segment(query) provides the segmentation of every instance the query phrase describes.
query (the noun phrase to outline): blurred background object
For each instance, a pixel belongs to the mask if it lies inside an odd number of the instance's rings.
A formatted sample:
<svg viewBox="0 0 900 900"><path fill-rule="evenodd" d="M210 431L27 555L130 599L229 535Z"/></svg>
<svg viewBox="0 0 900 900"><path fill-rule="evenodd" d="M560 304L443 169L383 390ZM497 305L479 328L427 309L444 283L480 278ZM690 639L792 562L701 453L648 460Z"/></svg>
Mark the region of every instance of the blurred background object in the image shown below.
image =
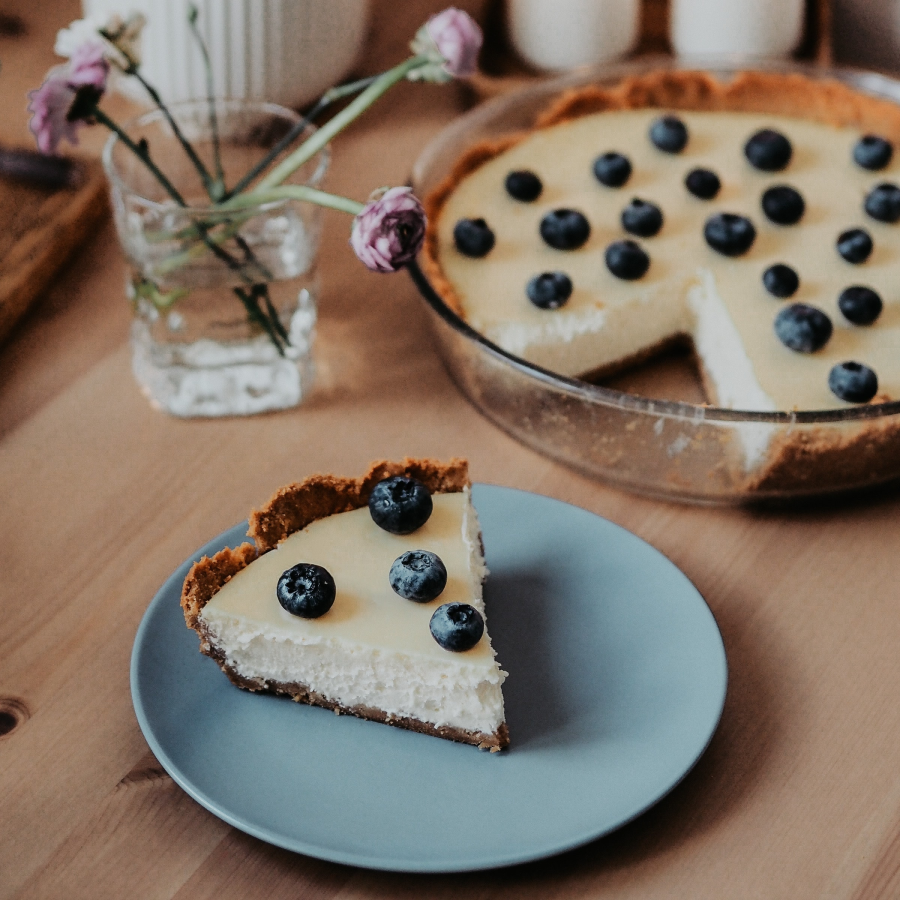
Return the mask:
<svg viewBox="0 0 900 900"><path fill-rule="evenodd" d="M216 95L236 99L263 100L297 108L317 98L326 89L339 81L355 67L367 32L369 0L197 0L200 28L207 41L214 68ZM148 18L142 37L143 70L148 80L156 86L165 100L172 102L205 97L206 91L202 58L187 26L189 0L83 0L84 15L128 14L139 11Z"/></svg>
<svg viewBox="0 0 900 900"><path fill-rule="evenodd" d="M874 68L897 72L900 68L900 0L832 0L834 53L836 61L869 68Z"/></svg>
<svg viewBox="0 0 900 900"><path fill-rule="evenodd" d="M676 54L683 56L743 56L773 58L785 58L797 49L803 36L805 0L671 0L670 25L672 46Z"/></svg>
<svg viewBox="0 0 900 900"><path fill-rule="evenodd" d="M626 55L633 49L638 39L640 20L640 0L508 0L509 37L515 49L526 62L538 69L549 71L561 71L579 66L597 64L614 60Z"/></svg>
<svg viewBox="0 0 900 900"><path fill-rule="evenodd" d="M478 71L469 85L480 100L525 86L544 73L561 71L623 58L644 59L649 56L670 56L678 50L692 56L793 57L800 60L828 66L831 62L832 2L869 4L900 9L900 0L488 0L484 12L485 42Z"/></svg>

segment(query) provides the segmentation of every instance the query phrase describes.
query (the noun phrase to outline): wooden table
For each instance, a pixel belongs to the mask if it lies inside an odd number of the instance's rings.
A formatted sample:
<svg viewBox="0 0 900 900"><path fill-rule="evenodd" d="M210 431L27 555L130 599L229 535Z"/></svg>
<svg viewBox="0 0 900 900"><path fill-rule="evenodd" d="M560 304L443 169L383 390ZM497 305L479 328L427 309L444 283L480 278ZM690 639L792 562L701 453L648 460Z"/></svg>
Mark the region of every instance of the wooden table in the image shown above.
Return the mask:
<svg viewBox="0 0 900 900"><path fill-rule="evenodd" d="M364 273L347 246L349 221L336 214L328 217L323 254L318 388L297 410L243 420L179 421L150 410L131 377L121 257L110 224L101 229L0 351L0 726L0 847L0 897L55 898L456 898L816 898L886 900L900 896L900 496L893 490L862 500L777 512L674 506L606 489L522 447L483 420L454 389L431 348L422 304L407 277ZM274 848L225 825L184 794L155 762L137 726L129 692L129 658L137 624L158 586L182 560L282 484L322 470L356 474L374 457L467 455L475 479L545 493L604 515L652 543L679 565L706 597L722 629L730 664L729 694L720 728L697 768L664 801L618 833L553 859L506 870L448 877L382 874L326 863ZM452 88L407 85L336 144L331 188L362 199L376 185L403 182L421 146L463 107L464 96ZM21 13L30 29L25 38L0 37L2 62L0 140L25 142L24 89L40 83L56 28L77 15L76 0L8 1L2 11ZM365 70L402 57L405 40L437 2L393 3L378 2Z"/></svg>

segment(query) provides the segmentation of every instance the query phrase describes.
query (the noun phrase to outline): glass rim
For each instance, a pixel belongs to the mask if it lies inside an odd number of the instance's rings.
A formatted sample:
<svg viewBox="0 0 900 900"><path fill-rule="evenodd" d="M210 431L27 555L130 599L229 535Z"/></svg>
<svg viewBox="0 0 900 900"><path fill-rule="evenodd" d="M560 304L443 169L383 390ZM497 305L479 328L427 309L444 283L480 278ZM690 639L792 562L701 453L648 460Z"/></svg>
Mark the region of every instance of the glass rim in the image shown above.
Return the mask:
<svg viewBox="0 0 900 900"><path fill-rule="evenodd" d="M598 385L550 371L504 350L474 329L444 301L415 260L408 267L409 274L428 305L444 324L499 363L544 386L597 405L650 413L657 416L691 422L766 423L773 425L811 425L875 420L900 414L900 399L855 407L817 410L763 411L732 409L703 404L651 398ZM488 100L455 119L425 146L413 165L409 182L414 187L423 184L425 174L445 145L459 139L471 128L483 127L524 98L551 97L567 89L593 82L611 82L631 75L654 70L703 71L727 76L751 70L796 72L820 79L836 79L861 92L900 104L900 79L867 70L752 58L651 57L645 60L621 62L551 77Z"/></svg>
<svg viewBox="0 0 900 900"><path fill-rule="evenodd" d="M104 171L112 186L122 193L138 199L149 209L169 213L175 211L184 216L199 216L222 215L228 211L215 204L173 206L170 199L159 201L148 198L130 186L121 174L113 159L115 148L122 141L117 134L111 133L105 141L101 157ZM216 110L241 109L277 116L290 122L292 127L304 118L294 110L272 102L229 98L215 98ZM315 187L320 184L330 163L330 147L326 145L314 155L310 161L318 160L315 171L302 182L304 186ZM125 120L121 125L123 131L165 120L165 115L159 108L154 108ZM194 99L174 102L166 105L176 120L178 111L201 107L205 110L209 105L207 99ZM289 203L302 202L288 198L281 198L260 203L255 206L241 208L242 213L255 210L263 213ZM304 133L311 134L318 130L314 124L307 124Z"/></svg>

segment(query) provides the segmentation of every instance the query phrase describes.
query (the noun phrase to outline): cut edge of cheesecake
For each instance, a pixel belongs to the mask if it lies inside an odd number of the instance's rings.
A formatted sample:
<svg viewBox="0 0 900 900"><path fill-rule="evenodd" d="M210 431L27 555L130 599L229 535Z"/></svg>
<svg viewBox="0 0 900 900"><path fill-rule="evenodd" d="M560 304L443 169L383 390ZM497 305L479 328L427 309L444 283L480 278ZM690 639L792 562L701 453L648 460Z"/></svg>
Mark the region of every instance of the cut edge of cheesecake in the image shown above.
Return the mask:
<svg viewBox="0 0 900 900"><path fill-rule="evenodd" d="M263 507L250 513L248 534L257 544L245 543L234 549L225 548L211 557L205 556L193 564L184 582L181 604L186 624L200 637L200 652L212 658L235 686L253 692L266 692L289 697L295 701L441 738L467 743L492 752L504 749L509 745L508 728L504 720L492 734L433 724L411 717L392 714L368 705L345 706L298 681L286 682L247 678L228 663L226 653L216 643L199 615L213 596L238 573L259 557L275 548L289 536L320 519L367 506L372 489L381 481L394 476L412 477L426 485L431 493L460 493L470 485L467 460L454 458L445 463L430 459L405 459L400 462L378 461L360 478L345 478L329 475L315 475L279 489Z"/></svg>

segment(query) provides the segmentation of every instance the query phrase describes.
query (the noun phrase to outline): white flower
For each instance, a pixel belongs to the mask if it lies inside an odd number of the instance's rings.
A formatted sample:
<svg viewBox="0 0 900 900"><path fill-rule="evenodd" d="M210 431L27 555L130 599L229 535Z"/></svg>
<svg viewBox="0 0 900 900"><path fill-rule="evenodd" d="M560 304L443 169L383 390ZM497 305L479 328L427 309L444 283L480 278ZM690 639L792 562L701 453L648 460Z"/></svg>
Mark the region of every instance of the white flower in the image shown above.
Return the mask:
<svg viewBox="0 0 900 900"><path fill-rule="evenodd" d="M62 57L71 58L78 48L89 42L101 41L105 49L105 55L109 62L121 69L125 70L140 64L140 36L146 20L142 14L134 13L123 19L118 14L107 17L97 15L73 21L67 28L62 29L58 32L54 49L56 54Z"/></svg>

